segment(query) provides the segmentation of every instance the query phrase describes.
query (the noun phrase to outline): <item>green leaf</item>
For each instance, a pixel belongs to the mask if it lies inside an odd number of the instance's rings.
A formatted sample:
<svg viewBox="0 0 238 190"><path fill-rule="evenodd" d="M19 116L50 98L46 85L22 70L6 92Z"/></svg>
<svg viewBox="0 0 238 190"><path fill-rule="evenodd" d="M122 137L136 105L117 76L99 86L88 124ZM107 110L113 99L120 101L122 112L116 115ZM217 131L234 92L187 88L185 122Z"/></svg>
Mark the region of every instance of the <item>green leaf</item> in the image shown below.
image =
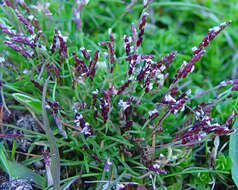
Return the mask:
<svg viewBox="0 0 238 190"><path fill-rule="evenodd" d="M9 161L7 158L5 149L3 145L4 144L0 144L0 166L11 178L15 178L24 179L31 181L37 184L38 186L42 188L46 187L46 182L45 178L34 172L30 169L14 161Z"/></svg>
<svg viewBox="0 0 238 190"><path fill-rule="evenodd" d="M232 169L231 167L232 178L238 188L238 120L236 120L236 122L234 124L234 128L236 131L236 132L230 135L230 141L229 152L231 160L232 160L233 164Z"/></svg>
<svg viewBox="0 0 238 190"><path fill-rule="evenodd" d="M41 113L41 101L37 99L27 95L20 93L13 93L12 96L19 102L29 107L34 111L39 114Z"/></svg>

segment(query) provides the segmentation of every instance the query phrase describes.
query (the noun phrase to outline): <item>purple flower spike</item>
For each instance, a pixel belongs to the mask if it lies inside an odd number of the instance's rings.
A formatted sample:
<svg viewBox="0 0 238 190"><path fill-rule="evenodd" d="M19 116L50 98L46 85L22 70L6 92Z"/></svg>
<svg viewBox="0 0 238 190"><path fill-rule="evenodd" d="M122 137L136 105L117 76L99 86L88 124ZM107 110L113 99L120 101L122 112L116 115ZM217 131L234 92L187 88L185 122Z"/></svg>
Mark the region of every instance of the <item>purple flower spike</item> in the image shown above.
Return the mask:
<svg viewBox="0 0 238 190"><path fill-rule="evenodd" d="M138 185L133 183L129 183L125 185L123 184L117 184L116 186L116 190L132 190L133 186Z"/></svg>
<svg viewBox="0 0 238 190"><path fill-rule="evenodd" d="M148 15L148 13L144 12L141 19L139 27L139 33L137 39L138 39L136 44L138 48L140 46L143 40L144 28L144 27L146 23L146 19Z"/></svg>
<svg viewBox="0 0 238 190"><path fill-rule="evenodd" d="M162 174L166 174L168 173L164 170L162 170L158 164L154 164L147 167L147 168L152 171Z"/></svg>
<svg viewBox="0 0 238 190"><path fill-rule="evenodd" d="M73 20L77 27L77 31L79 31L81 29L81 25L80 12L83 7L84 7L85 3L86 2L81 1L77 1L78 4L76 9L74 9L74 19Z"/></svg>
<svg viewBox="0 0 238 190"><path fill-rule="evenodd" d="M216 26L208 30L210 31L208 33L203 40L199 45L198 47L193 47L192 50L194 53L194 55L199 53L201 51L207 46L208 46L211 41L228 25L232 22L230 21L222 23L218 26Z"/></svg>
<svg viewBox="0 0 238 190"><path fill-rule="evenodd" d="M12 28L5 26L4 25L0 23L0 28L3 30L1 31L11 36L22 36L18 34L16 34L16 31L10 29Z"/></svg>
<svg viewBox="0 0 238 190"><path fill-rule="evenodd" d="M194 144L198 142L200 142L206 137L206 133L200 133L202 134L198 134L192 135L194 134L189 134L188 136L183 138L182 140L182 144L187 144L189 142L188 146L189 145L190 145Z"/></svg>
<svg viewBox="0 0 238 190"><path fill-rule="evenodd" d="M100 103L100 107L102 114L102 115L104 119L104 124L107 122L109 109L109 104L106 100L105 98L100 98L101 104Z"/></svg>
<svg viewBox="0 0 238 190"><path fill-rule="evenodd" d="M112 34L112 29L110 27L108 31L110 38L110 42L111 42L113 47L114 47L114 43L115 39L113 33Z"/></svg>
<svg viewBox="0 0 238 190"><path fill-rule="evenodd" d="M124 47L126 50L126 55L129 56L131 52L131 46L130 45L131 41L125 34L124 36Z"/></svg>
<svg viewBox="0 0 238 190"><path fill-rule="evenodd" d="M98 90L94 91L92 93L92 106L93 108L96 104L96 99L98 92Z"/></svg>
<svg viewBox="0 0 238 190"><path fill-rule="evenodd" d="M130 62L128 73L129 75L133 75L132 74L137 64L139 64L141 61L141 55L135 55L128 57L128 58Z"/></svg>
<svg viewBox="0 0 238 190"><path fill-rule="evenodd" d="M43 160L45 164L45 165L49 167L50 165L50 159L49 150L47 149L48 150L43 150L42 152L43 156Z"/></svg>
<svg viewBox="0 0 238 190"><path fill-rule="evenodd" d="M84 118L83 118L82 114L78 113L76 113L74 123L75 121L75 123L77 127L81 127L82 128L81 133L82 135L83 133L85 137L88 137L94 134L94 132L91 125L89 123L85 122Z"/></svg>
<svg viewBox="0 0 238 190"><path fill-rule="evenodd" d="M91 154L91 157L96 161L100 163L102 163L102 162L95 154Z"/></svg>
<svg viewBox="0 0 238 190"><path fill-rule="evenodd" d="M34 85L34 86L40 90L42 92L43 91L43 87L37 82L35 80L31 79L31 81Z"/></svg>
<svg viewBox="0 0 238 190"><path fill-rule="evenodd" d="M62 109L58 102L50 100L48 100L46 101L48 105L53 111L53 116L56 124L59 130L63 137L64 136L66 139L67 137L67 133L64 131L58 115L59 111L60 110Z"/></svg>
<svg viewBox="0 0 238 190"><path fill-rule="evenodd" d="M97 43L101 46L107 46L109 55L109 61L111 65L111 68L110 73L113 73L114 67L115 57L114 42L114 37L110 29L109 28L110 41L102 42Z"/></svg>
<svg viewBox="0 0 238 190"><path fill-rule="evenodd" d="M56 29L55 28L55 32L52 44L50 50L51 48L51 52L53 53L55 52L55 48L59 49L60 63L62 64L64 60L64 59L68 58L68 54L67 50L68 48L66 44L67 37L63 37L60 32Z"/></svg>
<svg viewBox="0 0 238 190"><path fill-rule="evenodd" d="M224 87L228 85L237 85L238 83L238 79L233 79L235 80L226 81L222 81L219 86L220 86L220 88Z"/></svg>
<svg viewBox="0 0 238 190"><path fill-rule="evenodd" d="M99 54L99 50L97 50L94 55L93 59L90 63L89 68L88 76L92 76L92 79L95 75L96 67L97 60L98 62Z"/></svg>
<svg viewBox="0 0 238 190"><path fill-rule="evenodd" d="M205 50L202 50L196 54L193 55L189 62L184 61L180 68L178 69L176 73L173 81L172 84L175 84L176 83L178 79L183 78L184 78L191 72L193 72L195 63L198 62L205 53Z"/></svg>
<svg viewBox="0 0 238 190"><path fill-rule="evenodd" d="M33 56L34 52L31 50L26 50L24 47L20 46L19 46L15 44L11 41L4 41L4 45L5 44L9 47L13 49L24 56L26 58L31 58Z"/></svg>
<svg viewBox="0 0 238 190"><path fill-rule="evenodd" d="M31 35L35 34L34 33L34 28L28 20L24 18L24 15L23 17L17 9L15 9L15 12L20 22L22 22L26 27Z"/></svg>
<svg viewBox="0 0 238 190"><path fill-rule="evenodd" d="M77 74L78 76L82 76L82 77L86 76L88 72L88 68L86 64L85 65L84 61L78 58L75 52L73 52L74 60L75 70L76 68Z"/></svg>
<svg viewBox="0 0 238 190"><path fill-rule="evenodd" d="M111 67L110 73L113 73L115 58L114 60L115 55L113 43L112 42L108 44L109 54L110 61Z"/></svg>
<svg viewBox="0 0 238 190"><path fill-rule="evenodd" d="M90 56L87 50L83 47L80 48L80 49L83 55L86 60L90 60Z"/></svg>
<svg viewBox="0 0 238 190"><path fill-rule="evenodd" d="M176 51L172 51L172 52L168 54L165 56L155 64L151 67L156 68L161 68L161 65L164 64L165 64L166 68L170 67L169 66L173 61L175 57L176 52L177 53ZM162 69L162 73L164 70L165 69Z"/></svg>
<svg viewBox="0 0 238 190"><path fill-rule="evenodd" d="M159 114L159 113L157 109L156 109L149 111L149 119L153 120L160 115Z"/></svg>
<svg viewBox="0 0 238 190"><path fill-rule="evenodd" d="M132 35L133 47L134 53L132 54L136 54L137 50L137 39L138 41L137 36L136 28L134 24L132 24L131 27Z"/></svg>
<svg viewBox="0 0 238 190"><path fill-rule="evenodd" d="M117 95L121 94L129 85L133 80L132 79L128 79L123 85L118 87L118 90Z"/></svg>
<svg viewBox="0 0 238 190"><path fill-rule="evenodd" d="M149 4L153 3L152 2L152 0L143 0L143 4L144 8L147 8Z"/></svg>
<svg viewBox="0 0 238 190"><path fill-rule="evenodd" d="M104 168L104 170L107 174L108 173L112 164L112 162L111 162L109 157L106 161Z"/></svg>

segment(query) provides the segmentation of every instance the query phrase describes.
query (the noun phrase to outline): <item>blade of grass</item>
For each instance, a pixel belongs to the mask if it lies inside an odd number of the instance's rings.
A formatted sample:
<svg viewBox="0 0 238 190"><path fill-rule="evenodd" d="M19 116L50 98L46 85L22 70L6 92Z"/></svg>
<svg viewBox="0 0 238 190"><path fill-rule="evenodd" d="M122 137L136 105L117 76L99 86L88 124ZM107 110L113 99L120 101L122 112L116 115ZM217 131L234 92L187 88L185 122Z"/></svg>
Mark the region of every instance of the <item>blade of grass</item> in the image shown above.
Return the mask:
<svg viewBox="0 0 238 190"><path fill-rule="evenodd" d="M50 150L51 161L50 168L53 179L53 189L55 190L59 190L60 188L60 160L58 147L53 133L51 129L50 128L48 119L45 106L46 104L45 100L46 98L46 94L48 82L49 78L45 81L42 95L42 114L44 126L45 133L47 134L48 142L49 142Z"/></svg>
<svg viewBox="0 0 238 190"><path fill-rule="evenodd" d="M30 169L16 162L10 161L8 160L5 148L2 143L1 145L0 143L0 165L3 170L12 178L26 179L31 181L35 183L40 187L43 188L46 186L46 182L45 178L44 178L38 174L37 174Z"/></svg>

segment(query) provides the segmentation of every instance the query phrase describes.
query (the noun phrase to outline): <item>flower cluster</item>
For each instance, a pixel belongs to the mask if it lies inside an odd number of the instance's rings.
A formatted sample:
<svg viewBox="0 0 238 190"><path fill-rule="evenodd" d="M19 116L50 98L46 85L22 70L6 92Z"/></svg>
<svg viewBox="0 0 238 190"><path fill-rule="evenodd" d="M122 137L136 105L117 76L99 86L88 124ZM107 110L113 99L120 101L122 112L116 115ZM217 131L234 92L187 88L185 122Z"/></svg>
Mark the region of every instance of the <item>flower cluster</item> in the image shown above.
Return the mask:
<svg viewBox="0 0 238 190"><path fill-rule="evenodd" d="M26 18L22 15L20 13L18 9L15 9L15 12L20 23L23 23L30 35L28 38L28 36L21 33L17 33L14 29L13 31L10 27L3 25L5 24L0 23L0 29L5 33L9 35L4 42L4 44L21 54L26 58L32 58L35 53L36 46L37 47L44 50L45 50L45 46L44 46L37 42L42 34L42 32L40 28L36 26L34 28L33 24L36 21L33 15L28 16L28 18ZM35 32L35 28L36 30L38 32Z"/></svg>
<svg viewBox="0 0 238 190"><path fill-rule="evenodd" d="M78 32L81 28L81 22L80 13L81 9L85 6L86 2L82 1L76 1L76 6L78 7L74 9L74 22L76 25Z"/></svg>
<svg viewBox="0 0 238 190"><path fill-rule="evenodd" d="M55 101L49 100L46 101L48 108L51 108L53 112L53 116L56 124L62 136L65 136L63 137L67 138L67 134L64 130L62 126L61 122L59 118L59 111L62 109L59 103Z"/></svg>
<svg viewBox="0 0 238 190"><path fill-rule="evenodd" d="M135 100L136 101L135 97L131 96L133 97L129 97L125 103L123 100L121 100L118 102L118 106L123 110L124 115L123 119L124 119L126 124L125 125L125 129L127 130L131 129L131 128L133 124L133 120L130 119L130 118L132 111L132 104Z"/></svg>
<svg viewBox="0 0 238 190"><path fill-rule="evenodd" d="M94 132L91 125L87 122L84 119L82 115L83 114L81 114L77 112L75 115L75 119L74 121L77 127L81 127L81 134L84 134L85 138L86 137L90 136L94 134Z"/></svg>
<svg viewBox="0 0 238 190"><path fill-rule="evenodd" d="M218 26L211 28L208 33L199 45L198 47L194 47L192 48L193 54L189 62L184 61L184 62L179 69L178 69L173 81L172 84L175 84L180 78L184 78L189 74L187 73L193 72L195 63L198 62L205 53L205 52L204 48L209 45L209 44L224 28L232 22L230 21L223 23Z"/></svg>
<svg viewBox="0 0 238 190"><path fill-rule="evenodd" d="M181 143L185 145L192 145L201 142L208 134L215 135L228 135L235 131L231 128L233 120L238 116L238 115L233 114L235 113L233 111L230 116L226 121L224 124L222 124L214 123L212 118L209 116L209 112L205 109L205 104L203 103L194 108L197 121L190 127L184 131L179 136L179 137L174 140L176 142L181 140Z"/></svg>
<svg viewBox="0 0 238 190"><path fill-rule="evenodd" d="M56 29L55 28L55 32L52 44L50 49L51 49L52 54L54 53L56 48L59 49L60 63L62 64L65 58L66 59L68 56L67 49L66 40L67 42L67 37L63 36L62 35L60 31Z"/></svg>
<svg viewBox="0 0 238 190"><path fill-rule="evenodd" d="M131 158L135 156L145 167L143 172L163 174L168 173L163 168L166 164L160 164L154 159L155 155L150 145L152 138L153 147L166 145L163 141L155 140L157 133L163 131L163 123L169 115L175 115L185 110L190 101L204 94L232 85L228 92L231 93L238 90L238 80L224 81L214 88L192 96L189 88L185 91L181 91L182 88L178 86L179 80L188 76L189 73L193 72L195 65L202 57L205 53L205 48L225 27L231 23L230 21L224 23L211 29L199 45L200 46L192 48L193 53L191 59L187 62L185 60L177 70L172 80L167 80L168 76L168 69L174 60L178 51L173 51L157 59L155 55L142 53L140 47L142 43L149 14L143 10L138 24L131 24L131 35L124 35L124 42L125 56L122 60L126 62L128 67L123 76L125 80L121 84L113 78L119 77L114 71L118 60L115 52L119 46L115 46L115 36L109 28L109 40L98 43L100 47L91 51L82 46L79 51L72 51L72 60L68 53L67 37L64 37L58 29L56 29L49 50L51 55L39 54L46 60L36 66L36 70L39 80L47 76L51 80L56 80L60 84L65 84L67 80L72 80L72 94L78 94L77 103L73 97L70 97L71 102L70 106L75 112L74 121L75 127L67 123L60 119L64 116L61 111L65 104L50 100L45 101L47 105L52 111L54 120L61 134L67 139L67 133L63 128L62 123L80 131L90 145L82 143L83 151L89 154L89 159L93 159L93 162L101 166L103 165L102 159L106 161L103 167L106 175L110 174L111 160L103 158L103 154L96 153L88 147L95 141L101 138L96 135L95 131L104 132L104 127L108 129L104 136L109 136L108 141L117 139L118 149L122 156L122 160L126 162L125 156ZM224 124L219 124L211 117L210 109L218 102L220 95L218 95L215 102L208 104L201 104L185 111L195 117L195 123L191 123L184 128L180 129L173 141L169 145L190 146L202 142L205 138L212 137L216 135L228 135L235 131L232 128L232 122L238 115L233 112ZM0 27L5 34L10 35L4 43L9 47L20 53L26 58L34 58L37 54L38 48L44 49L43 45L39 43L39 39L43 34L37 24L33 24L34 19L23 17L17 9L16 14L19 22L23 24L29 34L29 37L15 31L0 23ZM80 11L86 3L81 1L77 1L74 11L74 21L79 31L81 27ZM106 72L96 73L96 66L100 61L100 55L105 55L107 62L106 67ZM117 189L130 189L134 184L126 184L118 182ZM32 76L31 83L42 92L43 88ZM150 142L145 146L149 147L148 155L142 154L143 142ZM0 135L0 138L21 138L24 136L10 135ZM145 99L143 95L146 97L153 96L153 101L143 104ZM68 73L61 74L62 68L65 68L65 61L69 69ZM151 0L143 0L144 9L153 1ZM169 84L168 89L164 88L157 94L158 90L164 86L165 81ZM44 160L49 160L47 151L43 154ZM87 115L87 120L84 112L95 113L91 117ZM99 142L102 148L107 140ZM136 150L131 150L129 145L133 145ZM0 80L0 87L5 83ZM113 167L116 161L113 157ZM104 46L107 52L103 52ZM56 52L56 56L50 56ZM58 56L59 60L54 58ZM4 62L3 58L0 62Z"/></svg>
<svg viewBox="0 0 238 190"><path fill-rule="evenodd" d="M114 67L115 57L114 42L115 38L114 40L114 36L111 29L109 29L108 32L110 37L110 41L103 42L99 42L99 45L103 46L107 46L108 50L109 57L109 61L111 69L110 68L110 73L113 73Z"/></svg>
<svg viewBox="0 0 238 190"><path fill-rule="evenodd" d="M148 169L155 172L162 174L166 174L167 173L164 169L163 171L158 164L155 164L147 166Z"/></svg>

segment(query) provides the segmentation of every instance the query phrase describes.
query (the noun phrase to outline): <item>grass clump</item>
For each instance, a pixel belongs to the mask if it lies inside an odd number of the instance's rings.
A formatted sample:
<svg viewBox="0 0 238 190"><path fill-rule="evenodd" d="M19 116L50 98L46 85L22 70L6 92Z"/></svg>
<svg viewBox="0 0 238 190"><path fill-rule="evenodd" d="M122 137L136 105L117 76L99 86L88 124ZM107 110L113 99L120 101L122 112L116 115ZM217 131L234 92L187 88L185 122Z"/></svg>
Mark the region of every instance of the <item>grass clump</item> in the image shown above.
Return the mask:
<svg viewBox="0 0 238 190"><path fill-rule="evenodd" d="M232 126L237 114L237 98L238 80L234 78L217 83L218 77L213 80L206 79L204 85L201 81L204 73L193 74L197 66L206 56L207 46L213 44L226 27L232 23L228 20L209 29L208 33L191 46L181 46L183 50L175 51L158 43L149 37L158 25L167 28L153 35L160 35L161 41L165 41L174 48L174 39L171 31L175 26L167 14L156 23L154 15L154 7L175 5L188 8L193 7L214 13L215 11L198 4L168 2L163 4L150 1L143 1L143 6L133 1L122 9L115 9L115 3L124 4L123 0L112 4L102 1L90 1L62 2L52 1L48 4L39 3L35 5L22 1L6 1L2 11L9 17L0 23L5 51L1 58L1 94L2 100L1 123L1 138L5 140L1 146L1 168L8 173L10 183L14 184L16 178L31 180L35 188L72 189L165 189L214 188L217 183L214 179L221 177L221 182L227 186L232 183L229 178L232 160L226 152L218 151L219 145L227 141L227 136L234 132ZM9 169L17 164L10 160L16 160L22 164L22 173L9 173ZM124 18L130 20L130 15L139 18L130 24L122 22ZM41 183L37 179L36 175L47 180ZM182 35L189 32L183 28L179 28ZM11 152L11 159L5 149L5 145ZM30 169L35 169L27 176L23 175ZM23 147L19 147L20 142L29 142ZM25 116L33 119L31 126ZM159 56L156 49L166 52ZM89 12L96 7L97 13ZM137 10L135 14L130 13L133 9ZM103 33L107 27L109 33ZM100 15L103 10L107 15ZM59 17L54 17L52 11ZM20 124L23 120L27 124ZM15 117L12 122L11 115ZM215 88L211 83L216 83Z"/></svg>

